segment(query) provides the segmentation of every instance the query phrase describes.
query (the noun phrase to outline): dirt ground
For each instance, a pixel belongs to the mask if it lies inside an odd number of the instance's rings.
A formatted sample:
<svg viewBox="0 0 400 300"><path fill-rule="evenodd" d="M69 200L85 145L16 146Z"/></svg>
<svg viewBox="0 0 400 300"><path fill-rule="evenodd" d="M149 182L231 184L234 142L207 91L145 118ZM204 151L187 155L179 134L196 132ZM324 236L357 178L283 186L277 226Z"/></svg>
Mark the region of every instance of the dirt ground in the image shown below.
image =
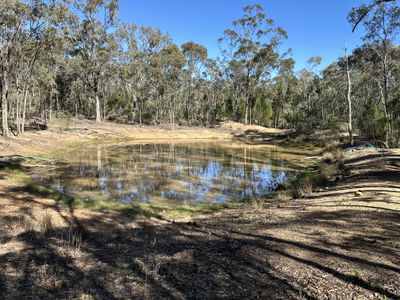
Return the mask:
<svg viewBox="0 0 400 300"><path fill-rule="evenodd" d="M152 141L159 142L163 140L208 139L231 139L231 131L222 129L209 129L201 128L177 127L173 130L167 126L163 127L148 126L144 127L111 123L97 123L84 120L77 120L73 119L66 124L60 122L50 125L49 130L35 131L29 131L21 136L13 137L6 139L0 137L0 155L25 155L29 156L55 150L61 146L72 145L80 143L109 140L111 142L119 141L120 142L127 141L131 142L140 141Z"/></svg>
<svg viewBox="0 0 400 300"><path fill-rule="evenodd" d="M139 216L130 216L72 208L31 192L19 183L13 181L9 173L0 167L0 299L400 299L400 149L385 152L366 150L347 155L345 163L349 170L345 178L317 191L301 200L271 200L257 206L246 204L180 223ZM25 151L22 141L8 141L8 145L3 144L3 155L9 153L23 155L44 145L50 149L56 142L47 140L62 136L58 133L45 131L38 133L30 133L18 138L31 139L38 134L43 142L34 141ZM115 130L106 125L96 125L94 136L103 134L102 130L124 136L142 131L143 137L150 133L154 136L158 134L147 128ZM230 138L240 130L223 129L211 130L216 138ZM191 129L174 130L174 135L189 134ZM158 129L161 137L166 129ZM87 134L78 132L70 135L83 135ZM68 142L78 141L73 137Z"/></svg>

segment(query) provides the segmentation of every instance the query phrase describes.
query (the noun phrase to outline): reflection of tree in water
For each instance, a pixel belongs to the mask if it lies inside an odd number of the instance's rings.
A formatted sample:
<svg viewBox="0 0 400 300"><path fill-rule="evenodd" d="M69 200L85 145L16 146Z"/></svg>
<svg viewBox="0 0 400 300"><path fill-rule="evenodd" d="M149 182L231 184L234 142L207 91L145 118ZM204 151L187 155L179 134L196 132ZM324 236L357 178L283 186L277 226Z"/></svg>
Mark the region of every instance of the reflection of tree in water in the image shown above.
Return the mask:
<svg viewBox="0 0 400 300"><path fill-rule="evenodd" d="M277 184L285 182L294 172L287 170L288 162L276 151L266 148L252 148L248 146L230 148L208 143L191 145L138 145L122 147L100 147L77 152L69 153L66 158L69 162L47 175L43 179L58 189L67 192L94 199L116 201L122 201L126 203L135 203L140 202L164 204L187 204L208 203L242 199L257 196L263 196L268 194L276 188Z"/></svg>

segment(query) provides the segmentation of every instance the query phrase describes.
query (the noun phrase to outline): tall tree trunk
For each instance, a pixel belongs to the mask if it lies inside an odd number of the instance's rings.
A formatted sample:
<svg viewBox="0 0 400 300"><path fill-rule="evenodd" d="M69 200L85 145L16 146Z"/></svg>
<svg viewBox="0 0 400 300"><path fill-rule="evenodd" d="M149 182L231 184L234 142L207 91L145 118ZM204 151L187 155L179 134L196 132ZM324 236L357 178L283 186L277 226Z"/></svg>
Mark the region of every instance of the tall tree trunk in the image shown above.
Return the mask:
<svg viewBox="0 0 400 300"><path fill-rule="evenodd" d="M8 82L7 71L3 71L2 77L2 81L1 85L2 89L1 97L2 107L2 130L4 138L9 136L8 121L8 104L7 100L8 86Z"/></svg>
<svg viewBox="0 0 400 300"><path fill-rule="evenodd" d="M106 116L107 112L106 107L107 109L106 97L103 97L103 115L102 119L105 120L106 120Z"/></svg>
<svg viewBox="0 0 400 300"><path fill-rule="evenodd" d="M233 107L234 121L238 122L239 120L239 110L238 99L239 93L237 89L237 87L235 87L235 89L233 101Z"/></svg>
<svg viewBox="0 0 400 300"><path fill-rule="evenodd" d="M52 87L50 92L49 99L49 122L53 121L52 120L52 102L53 94L53 90Z"/></svg>
<svg viewBox="0 0 400 300"><path fill-rule="evenodd" d="M253 121L253 113L252 104L252 100L249 104L249 125L252 125Z"/></svg>
<svg viewBox="0 0 400 300"><path fill-rule="evenodd" d="M191 125L191 119L190 106L191 90L192 80L189 80L188 93L187 99L186 102L186 109L187 119L187 123L190 127Z"/></svg>
<svg viewBox="0 0 400 300"><path fill-rule="evenodd" d="M134 123L136 116L136 109L137 99L136 95L134 95L132 96L131 107L131 114L132 120Z"/></svg>
<svg viewBox="0 0 400 300"><path fill-rule="evenodd" d="M249 97L246 97L246 106L244 114L244 124L246 125L250 122L248 121L249 119Z"/></svg>
<svg viewBox="0 0 400 300"><path fill-rule="evenodd" d="M140 109L139 110L139 123L141 127L143 123L142 115L144 110L144 104L143 97L140 97L139 100Z"/></svg>
<svg viewBox="0 0 400 300"><path fill-rule="evenodd" d="M388 112L389 94L389 90L388 69L388 61L387 63L388 57L388 53L387 49L386 42L384 42L384 57L383 61L384 81L384 108L386 121L385 128L385 141L388 146L390 142L390 117Z"/></svg>
<svg viewBox="0 0 400 300"><path fill-rule="evenodd" d="M173 95L171 95L170 102L170 121L172 129L173 131L175 127L175 110L174 112L175 104L175 99Z"/></svg>
<svg viewBox="0 0 400 300"><path fill-rule="evenodd" d="M26 84L24 84L24 96L22 112L21 132L24 133L25 129L26 115L27 102L28 90L28 85Z"/></svg>
<svg viewBox="0 0 400 300"><path fill-rule="evenodd" d="M345 46L345 57L346 65L347 85L347 92L348 112L348 130L349 134L350 144L352 147L354 144L353 130L352 119L352 85L348 58L347 53L347 49Z"/></svg>
<svg viewBox="0 0 400 300"><path fill-rule="evenodd" d="M20 103L21 103L20 99L20 95L18 95L16 101L16 113L15 124L17 128L17 131L18 135L21 134L20 123ZM18 87L18 83L17 81L17 85Z"/></svg>
<svg viewBox="0 0 400 300"><path fill-rule="evenodd" d="M101 116L100 103L100 99L98 94L97 91L95 95L96 107L96 122L101 122Z"/></svg>

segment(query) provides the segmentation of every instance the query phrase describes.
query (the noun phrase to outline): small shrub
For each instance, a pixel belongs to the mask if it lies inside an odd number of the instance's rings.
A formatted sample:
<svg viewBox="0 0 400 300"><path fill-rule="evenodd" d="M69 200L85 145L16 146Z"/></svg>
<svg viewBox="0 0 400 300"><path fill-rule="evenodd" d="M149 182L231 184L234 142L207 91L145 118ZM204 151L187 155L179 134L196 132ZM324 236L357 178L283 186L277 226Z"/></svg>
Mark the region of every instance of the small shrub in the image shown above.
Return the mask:
<svg viewBox="0 0 400 300"><path fill-rule="evenodd" d="M302 191L304 195L307 195L312 194L313 190L313 183L310 179L310 181L308 181L304 183L300 186L300 190Z"/></svg>
<svg viewBox="0 0 400 300"><path fill-rule="evenodd" d="M259 211L262 209L264 201L263 199L255 197L253 197L250 201L250 203L254 210Z"/></svg>
<svg viewBox="0 0 400 300"><path fill-rule="evenodd" d="M51 213L50 213L47 211L46 211L38 215L37 222L39 231L45 234L49 232L53 229L53 222Z"/></svg>
<svg viewBox="0 0 400 300"><path fill-rule="evenodd" d="M339 150L335 149L337 150L329 150L325 152L324 153L322 156L322 162L325 163L329 164L340 163L344 161L344 155L343 151Z"/></svg>
<svg viewBox="0 0 400 300"><path fill-rule="evenodd" d="M280 202L283 202L291 199L291 197L289 193L285 191L284 191L277 193L277 194L275 199Z"/></svg>
<svg viewBox="0 0 400 300"><path fill-rule="evenodd" d="M322 161L325 163L333 163L335 160L334 154L331 152L325 152L322 157Z"/></svg>
<svg viewBox="0 0 400 300"><path fill-rule="evenodd" d="M339 150L336 150L334 153L334 157L336 162L341 163L345 162L344 161L345 156L343 151Z"/></svg>
<svg viewBox="0 0 400 300"><path fill-rule="evenodd" d="M338 172L338 164L332 164L322 163L320 166L319 173L318 171L318 176L316 179L316 183L321 184L327 182L329 182Z"/></svg>
<svg viewBox="0 0 400 300"><path fill-rule="evenodd" d="M313 193L313 183L312 178L308 177L306 177L306 178L302 180L294 185L294 189L292 191L292 195L294 199L297 199L304 198L304 197Z"/></svg>
<svg viewBox="0 0 400 300"><path fill-rule="evenodd" d="M310 169L309 170L301 174L289 183L291 196L295 199L298 199L303 198L307 195L311 194L313 191L315 178L314 177L314 170Z"/></svg>

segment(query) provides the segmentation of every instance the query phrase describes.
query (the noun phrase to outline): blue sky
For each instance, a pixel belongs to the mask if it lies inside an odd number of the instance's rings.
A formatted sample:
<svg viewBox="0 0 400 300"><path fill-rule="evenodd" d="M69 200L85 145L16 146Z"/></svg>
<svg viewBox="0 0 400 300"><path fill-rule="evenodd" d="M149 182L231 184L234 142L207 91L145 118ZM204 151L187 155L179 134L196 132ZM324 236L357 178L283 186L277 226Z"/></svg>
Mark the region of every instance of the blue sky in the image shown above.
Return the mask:
<svg viewBox="0 0 400 300"><path fill-rule="evenodd" d="M361 44L362 26L355 34L351 33L351 28L346 19L347 15L351 8L371 0L261 0L257 1L251 0L120 0L120 9L119 16L121 21L160 28L164 32L169 33L175 43L180 45L188 41L194 41L207 47L211 58L219 55L217 39L222 36L224 30L230 26L232 22L242 15L242 8L249 4L257 3L262 5L265 9L267 16L275 20L276 24L284 28L288 33L289 38L281 48L283 53L286 48L293 49L293 57L297 63L296 69L304 68L309 57L318 55L323 58L322 66L327 65L343 54L344 41L351 49Z"/></svg>

